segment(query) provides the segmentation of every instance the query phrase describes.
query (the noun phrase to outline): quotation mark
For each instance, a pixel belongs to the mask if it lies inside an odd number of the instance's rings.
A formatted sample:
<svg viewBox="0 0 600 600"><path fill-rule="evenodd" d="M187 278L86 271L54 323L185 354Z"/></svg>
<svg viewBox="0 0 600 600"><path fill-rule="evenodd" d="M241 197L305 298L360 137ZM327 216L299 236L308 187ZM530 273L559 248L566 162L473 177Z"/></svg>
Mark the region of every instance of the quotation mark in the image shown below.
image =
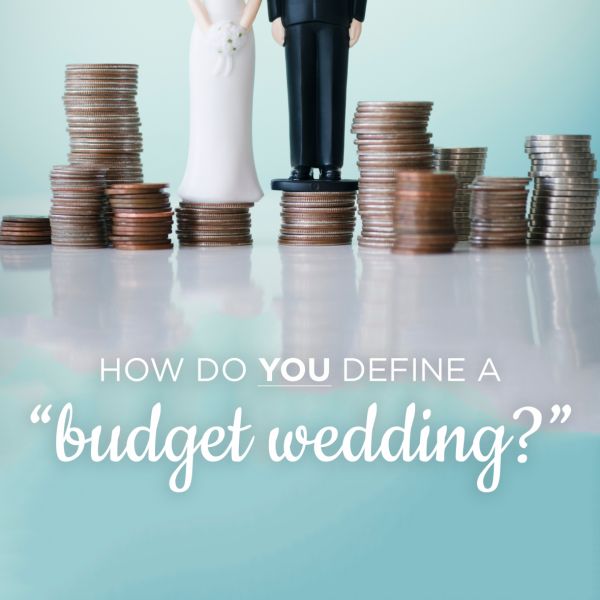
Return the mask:
<svg viewBox="0 0 600 600"><path fill-rule="evenodd" d="M40 415L40 411L43 409L43 405L37 405L33 410L30 416L30 419L33 424L38 424L40 423L47 424L51 422L50 412L52 408L52 404L46 407Z"/></svg>
<svg viewBox="0 0 600 600"><path fill-rule="evenodd" d="M530 407L525 407L516 411L513 416L514 420L518 421L523 415L528 414L532 422L528 430L520 437L519 442L520 447L524 450L528 448L529 439L540 430L543 423L543 414L539 409ZM549 424L554 425L558 424L563 425L569 420L572 415L572 407L569 405L559 406L561 405L553 405L551 409L552 415ZM518 458L519 464L525 464L528 460L527 454L521 454Z"/></svg>
<svg viewBox="0 0 600 600"><path fill-rule="evenodd" d="M558 423L560 418L560 425L565 424L570 418L572 414L572 407L569 405L561 406L555 404L552 408L552 418L549 424L554 424Z"/></svg>

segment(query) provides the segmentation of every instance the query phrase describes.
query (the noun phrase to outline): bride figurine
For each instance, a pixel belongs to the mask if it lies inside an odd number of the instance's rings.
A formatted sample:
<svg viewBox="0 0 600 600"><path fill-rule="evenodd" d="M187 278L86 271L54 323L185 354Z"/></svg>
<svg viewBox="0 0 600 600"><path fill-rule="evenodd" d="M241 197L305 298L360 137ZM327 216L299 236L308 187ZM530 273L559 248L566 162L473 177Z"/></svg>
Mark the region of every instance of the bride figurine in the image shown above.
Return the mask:
<svg viewBox="0 0 600 600"><path fill-rule="evenodd" d="M252 27L263 0L188 0L196 21L192 35L190 53L190 85L191 91L189 152L186 172L178 193L184 201L199 203L255 203L264 196L257 176L253 152L252 129L254 79L255 71L255 47Z"/></svg>

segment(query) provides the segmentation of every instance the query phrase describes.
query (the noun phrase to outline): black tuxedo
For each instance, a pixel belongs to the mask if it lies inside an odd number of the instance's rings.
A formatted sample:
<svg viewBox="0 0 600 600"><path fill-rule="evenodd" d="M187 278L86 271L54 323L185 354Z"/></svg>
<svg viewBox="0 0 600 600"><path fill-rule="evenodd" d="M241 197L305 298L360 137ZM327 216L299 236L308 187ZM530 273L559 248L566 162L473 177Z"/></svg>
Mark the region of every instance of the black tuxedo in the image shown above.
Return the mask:
<svg viewBox="0 0 600 600"><path fill-rule="evenodd" d="M345 132L345 120L349 49L349 28L353 19L364 21L367 0L268 0L269 16L271 21L281 18L286 30L286 53L290 122L291 162L294 167L342 168L343 163Z"/></svg>
<svg viewBox="0 0 600 600"><path fill-rule="evenodd" d="M268 0L269 17L271 21L281 18L285 27L298 24L319 22L348 27L353 19L363 21L365 17L367 0Z"/></svg>

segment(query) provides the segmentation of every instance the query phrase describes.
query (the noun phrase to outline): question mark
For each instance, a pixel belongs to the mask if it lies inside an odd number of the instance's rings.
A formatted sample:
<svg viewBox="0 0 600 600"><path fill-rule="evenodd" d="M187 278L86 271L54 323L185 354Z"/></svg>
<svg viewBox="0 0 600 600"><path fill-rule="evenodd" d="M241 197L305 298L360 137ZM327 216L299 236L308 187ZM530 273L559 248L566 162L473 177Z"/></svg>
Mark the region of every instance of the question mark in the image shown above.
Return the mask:
<svg viewBox="0 0 600 600"><path fill-rule="evenodd" d="M529 407L525 407L516 411L513 415L513 420L518 421L524 413L529 413L532 418L533 423L529 430L520 437L519 444L522 449L526 449L528 446L527 440L537 432L541 427L543 419L541 411L535 408ZM518 458L518 462L521 464L525 464L528 460L527 454L521 454Z"/></svg>

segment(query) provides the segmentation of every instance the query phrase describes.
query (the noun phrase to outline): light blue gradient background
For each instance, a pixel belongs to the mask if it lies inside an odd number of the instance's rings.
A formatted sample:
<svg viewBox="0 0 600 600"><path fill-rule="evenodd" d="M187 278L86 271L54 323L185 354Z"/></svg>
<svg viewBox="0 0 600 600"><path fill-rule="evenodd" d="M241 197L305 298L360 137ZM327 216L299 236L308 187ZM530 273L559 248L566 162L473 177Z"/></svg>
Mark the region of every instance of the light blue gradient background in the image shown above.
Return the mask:
<svg viewBox="0 0 600 600"><path fill-rule="evenodd" d="M490 147L489 174L523 176L529 169L523 149L524 137L534 133L591 133L597 154L600 149L599 4L596 0L455 0L404 1L370 0L363 38L352 54L348 109L349 118L358 99L435 100L432 129L437 146L485 145ZM34 3L0 0L0 75L3 90L0 97L1 199L4 210L46 211L48 207L47 177L51 165L65 161L68 147L62 103L64 65L71 62L133 62L141 64L140 106L145 140L144 165L147 180L169 180L176 190L184 170L187 148L187 61L192 19L185 0L46 0ZM283 53L272 41L264 5L256 25L257 51L255 150L260 179L266 191L271 178L288 174L286 85ZM273 194L255 212L255 234L258 241L273 241L280 217ZM348 135L346 174L356 175L354 145Z"/></svg>
<svg viewBox="0 0 600 600"><path fill-rule="evenodd" d="M100 253L98 259L48 249L39 271L1 271L0 282L0 600L163 600L167 599L320 600L480 600L599 600L600 498L598 415L593 394L599 363L579 361L598 352L593 340L599 324L580 317L596 313L600 257L597 246L582 262L538 249L512 254L457 253L447 258L451 269L431 269L437 257L394 262L394 283L385 265L379 279L365 280L366 260L353 262L348 276L314 263L306 278L314 283L303 307L319 316L323 303L331 310L319 342L338 350L349 340L335 335L341 320L368 328L363 316L336 310L357 304L346 284L357 281L384 331L388 312L377 313L390 285L404 300L392 315L393 348L410 351L442 321L449 326L439 340L443 349L488 349L512 364L497 398L473 386L361 386L337 389L327 395L257 393L254 377L242 388L217 384L204 389L187 378L178 386L100 386L96 368L100 354L143 355L242 357L250 361L285 352L291 321L304 315L284 281L281 256L275 248L258 243L238 285L226 259L212 267L210 255ZM348 116L359 99L435 100L432 128L437 145L490 145L489 173L520 176L529 170L522 142L530 133L591 132L600 151L599 4L596 0L427 1L371 0L363 40L353 52ZM261 433L274 425L359 425L371 400L380 402L388 425L410 399L434 409L436 424L509 424L513 404L532 396L543 405L555 380L572 387L575 402L580 402L577 427L541 432L531 445L528 465L517 465L513 451L506 459L501 490L487 497L474 490L477 465L321 465L309 460L296 466L269 464L262 444L243 466L199 464L191 492L177 497L167 490L168 465L59 464L55 458L50 428L30 425L28 415L37 402L73 403L83 423L132 427L143 422L153 401L163 401L167 424L225 424L238 404ZM0 0L0 147L0 212L47 212L49 203L47 178L50 166L66 161L67 141L62 103L64 64L71 62L135 62L141 65L140 107L143 121L146 179L179 182L185 162L187 139L187 54L192 22L185 0L36 1ZM256 27L258 50L255 131L256 160L263 185L287 172L287 108L283 54L272 42L264 8ZM274 241L279 223L277 199L272 193L254 212L256 240ZM288 286L304 297L289 272L308 272L287 258ZM320 274L335 300L320 297L312 276ZM437 313L424 294L431 289L448 310ZM347 174L355 174L352 136L348 137ZM534 319L533 299L543 307L544 319ZM438 349L434 335L422 346Z"/></svg>

